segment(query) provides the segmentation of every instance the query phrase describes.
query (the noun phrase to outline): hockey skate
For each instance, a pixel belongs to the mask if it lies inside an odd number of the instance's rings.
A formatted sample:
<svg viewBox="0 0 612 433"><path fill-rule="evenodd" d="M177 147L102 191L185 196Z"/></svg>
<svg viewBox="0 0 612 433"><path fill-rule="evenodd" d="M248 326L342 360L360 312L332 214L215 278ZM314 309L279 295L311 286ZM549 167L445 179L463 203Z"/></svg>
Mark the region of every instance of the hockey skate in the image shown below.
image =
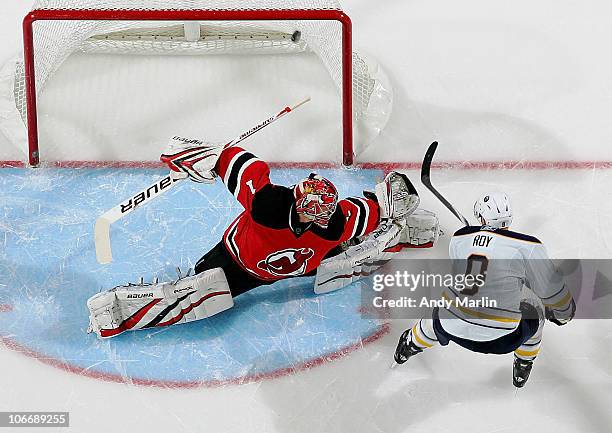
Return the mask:
<svg viewBox="0 0 612 433"><path fill-rule="evenodd" d="M513 367L513 382L514 386L518 388L522 388L526 383L529 377L533 364L533 360L525 360L515 357Z"/></svg>
<svg viewBox="0 0 612 433"><path fill-rule="evenodd" d="M406 362L409 358L417 354L422 352L423 350L415 345L409 338L410 329L402 334L400 338L395 352L394 359L397 364L402 364Z"/></svg>

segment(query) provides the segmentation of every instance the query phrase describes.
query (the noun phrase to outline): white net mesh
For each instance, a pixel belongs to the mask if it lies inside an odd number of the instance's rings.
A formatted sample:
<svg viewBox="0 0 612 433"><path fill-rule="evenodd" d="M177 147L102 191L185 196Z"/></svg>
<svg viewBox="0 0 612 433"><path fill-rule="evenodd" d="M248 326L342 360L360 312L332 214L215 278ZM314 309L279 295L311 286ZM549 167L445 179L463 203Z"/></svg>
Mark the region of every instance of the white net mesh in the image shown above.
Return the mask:
<svg viewBox="0 0 612 433"><path fill-rule="evenodd" d="M273 54L311 51L319 57L339 89L342 84L342 25L336 21L215 21L195 23L191 22L184 23L153 21L97 21L89 20L67 21L50 20L34 22L34 41L36 86L38 94L43 90L46 82L68 57L75 52L114 54L162 54L181 55L204 54ZM40 0L35 2L34 9L79 9L177 10L220 9L228 10L263 9L340 9L340 4L332 0L173 0L169 2L165 0ZM370 76L367 63L358 55L353 52L353 109L354 119L359 120L367 113L369 102L377 86L376 79ZM18 61L15 69L14 92L15 104L22 118L26 118L25 88L23 63Z"/></svg>

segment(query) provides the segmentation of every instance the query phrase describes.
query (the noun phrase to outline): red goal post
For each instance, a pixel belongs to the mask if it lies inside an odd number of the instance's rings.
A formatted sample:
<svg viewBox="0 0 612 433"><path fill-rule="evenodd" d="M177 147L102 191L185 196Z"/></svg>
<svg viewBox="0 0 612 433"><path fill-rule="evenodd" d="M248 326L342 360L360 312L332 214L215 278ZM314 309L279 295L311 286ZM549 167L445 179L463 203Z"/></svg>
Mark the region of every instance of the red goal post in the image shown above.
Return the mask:
<svg viewBox="0 0 612 433"><path fill-rule="evenodd" d="M230 10L216 9L174 10L102 9L36 9L28 13L23 22L25 81L27 111L28 157L30 165L37 166L40 160L37 113L34 34L33 27L35 22L47 20L76 21L280 21L289 20L294 21L303 20L338 21L342 26L342 80L343 164L349 166L353 164L352 70L352 23L347 14L340 10L334 9L234 9Z"/></svg>

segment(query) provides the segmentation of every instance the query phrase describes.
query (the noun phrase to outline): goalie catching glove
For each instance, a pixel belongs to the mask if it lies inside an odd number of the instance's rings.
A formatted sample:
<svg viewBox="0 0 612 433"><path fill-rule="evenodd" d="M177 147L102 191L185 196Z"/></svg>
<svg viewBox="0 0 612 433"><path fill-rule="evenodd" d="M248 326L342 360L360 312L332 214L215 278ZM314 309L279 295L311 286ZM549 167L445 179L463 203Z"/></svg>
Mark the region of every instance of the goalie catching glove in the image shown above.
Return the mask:
<svg viewBox="0 0 612 433"><path fill-rule="evenodd" d="M380 219L384 220L389 218L394 219L400 219L413 213L419 207L420 199L416 189L406 175L393 171L386 176L383 182L378 183L375 188L375 193L380 209Z"/></svg>
<svg viewBox="0 0 612 433"><path fill-rule="evenodd" d="M116 336L126 331L166 326L181 323L185 323L209 317L233 307L233 299L224 272L221 268L215 268L193 276L187 276L174 282L154 284L131 284L120 286L93 296L87 302L90 313L90 324L87 333L94 332L101 338L108 338Z"/></svg>
<svg viewBox="0 0 612 433"><path fill-rule="evenodd" d="M200 183L214 183L216 176L214 169L222 151L226 146L222 144L212 143L207 143L202 140L185 138L176 136L171 139L167 150L160 156L160 160L169 166L173 179L189 178L194 181Z"/></svg>

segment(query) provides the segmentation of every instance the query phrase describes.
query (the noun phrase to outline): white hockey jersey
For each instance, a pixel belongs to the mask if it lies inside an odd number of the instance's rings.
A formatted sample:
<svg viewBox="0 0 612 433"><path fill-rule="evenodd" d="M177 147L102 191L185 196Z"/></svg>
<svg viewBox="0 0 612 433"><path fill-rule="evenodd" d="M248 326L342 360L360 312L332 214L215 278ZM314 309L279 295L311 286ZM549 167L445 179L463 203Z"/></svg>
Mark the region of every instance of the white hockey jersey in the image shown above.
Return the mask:
<svg viewBox="0 0 612 433"><path fill-rule="evenodd" d="M451 239L449 251L456 273L477 274L484 275L484 284L460 291L455 288L444 288L442 296L449 301L448 308L440 309L439 314L440 322L445 331L455 336L474 341L489 341L510 333L517 328L522 316L520 309L523 287L528 287L550 308L562 310L569 307L572 296L565 286L563 277L558 272L547 254L545 247L537 238L508 230L498 230L486 227L467 226L457 231ZM467 306L465 300L480 302L470 302L475 305Z"/></svg>

